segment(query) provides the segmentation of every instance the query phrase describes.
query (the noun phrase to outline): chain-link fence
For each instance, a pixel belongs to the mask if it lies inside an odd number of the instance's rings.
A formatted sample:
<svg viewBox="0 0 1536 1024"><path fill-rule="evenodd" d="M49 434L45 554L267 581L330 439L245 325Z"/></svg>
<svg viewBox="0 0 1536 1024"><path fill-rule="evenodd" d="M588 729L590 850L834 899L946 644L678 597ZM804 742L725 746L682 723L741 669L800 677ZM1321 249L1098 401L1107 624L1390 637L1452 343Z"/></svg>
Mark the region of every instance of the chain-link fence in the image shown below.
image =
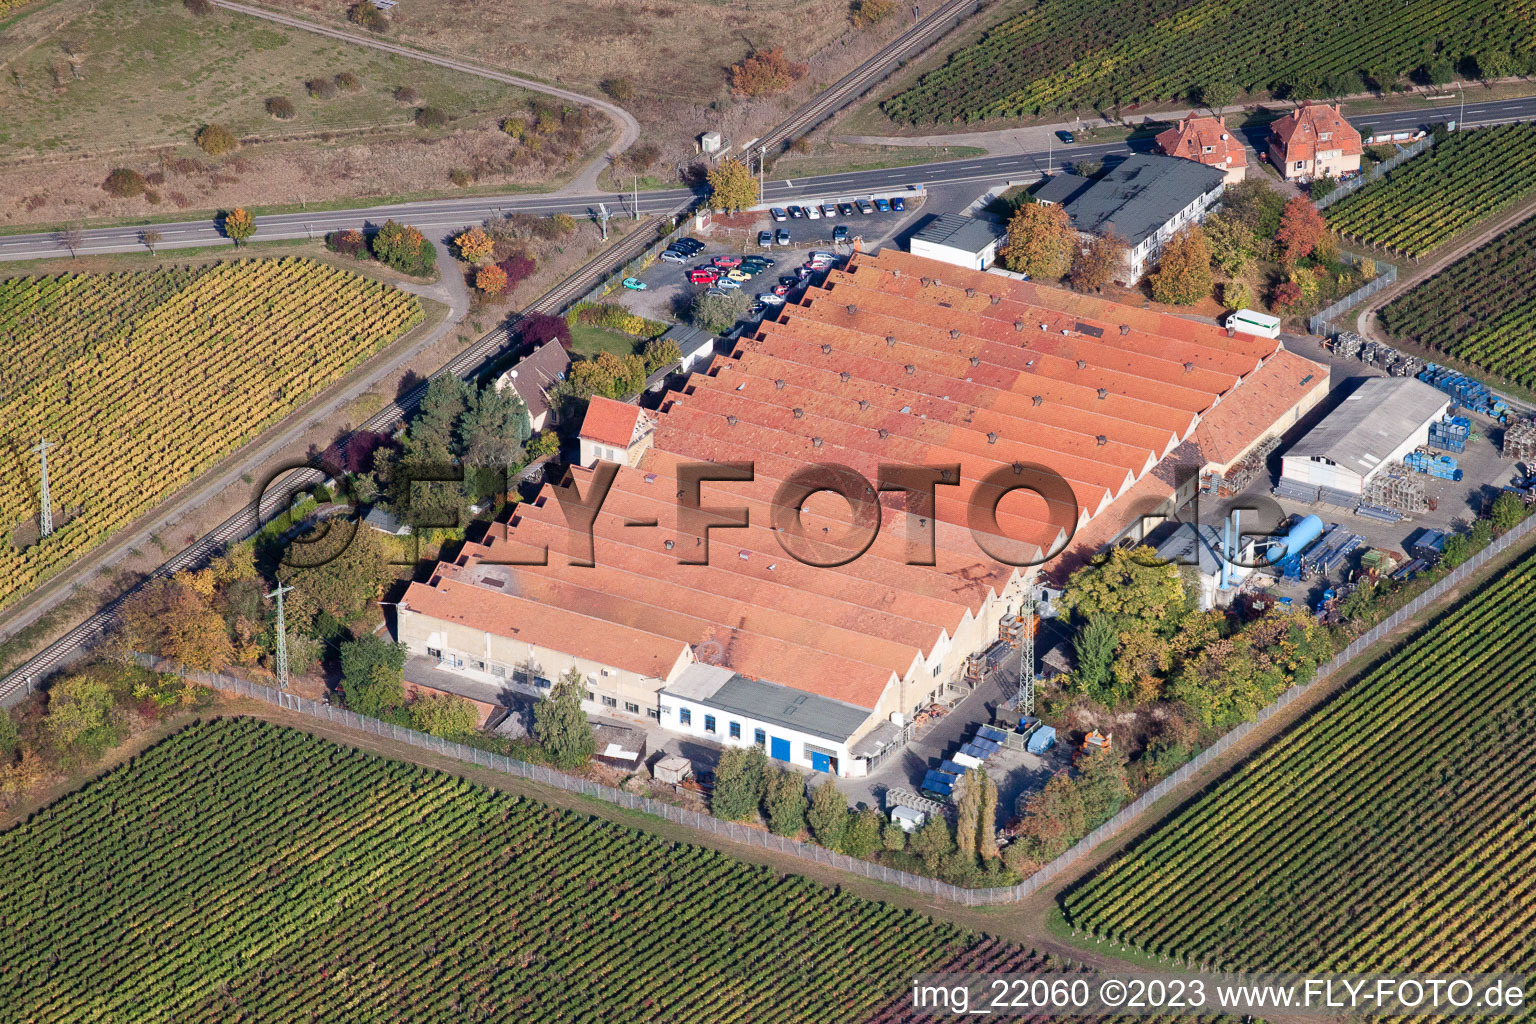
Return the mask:
<svg viewBox="0 0 1536 1024"><path fill-rule="evenodd" d="M1316 201L1314 205L1321 212L1338 201L1393 170L1408 160L1424 152L1435 144L1431 135L1409 146L1397 146L1398 153L1393 157L1376 165L1367 173L1340 184L1335 189Z"/></svg>
<svg viewBox="0 0 1536 1024"><path fill-rule="evenodd" d="M1531 516L1373 628L1367 631L1318 669L1311 683L1291 687L1250 721L1236 727L1051 862L1016 886L970 890L827 850L815 844L774 835L764 829L728 821L471 746L363 716L336 706L223 674L186 669L157 656L139 654L134 657L145 668L181 676L204 685L252 698L314 718L567 791L594 797L624 808L651 814L692 829L842 870L862 877L966 905L1004 904L1023 900L1078 863L1092 851L1211 764L1258 727L1331 678L1352 661L1536 529L1536 516Z"/></svg>
<svg viewBox="0 0 1536 1024"><path fill-rule="evenodd" d="M1373 261L1376 265L1376 276L1364 285L1309 318L1308 325L1309 332L1315 335L1331 338L1349 327L1335 324L1335 319L1357 306L1367 298L1396 283L1398 276L1397 267L1391 263ZM1370 257L1340 252L1340 259L1355 266Z"/></svg>

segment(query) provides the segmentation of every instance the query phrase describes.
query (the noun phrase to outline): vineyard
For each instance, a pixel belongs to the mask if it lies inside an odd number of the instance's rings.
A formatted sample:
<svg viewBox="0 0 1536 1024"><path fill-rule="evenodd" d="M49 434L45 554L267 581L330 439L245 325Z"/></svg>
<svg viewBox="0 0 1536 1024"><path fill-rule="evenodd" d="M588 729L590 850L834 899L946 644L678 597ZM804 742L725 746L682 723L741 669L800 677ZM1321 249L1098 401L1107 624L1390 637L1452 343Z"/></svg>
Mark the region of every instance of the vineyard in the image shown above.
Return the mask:
<svg viewBox="0 0 1536 1024"><path fill-rule="evenodd" d="M1536 811L1536 761L1529 752L1536 725L1536 634L1509 628L1536 606L1536 555L1529 554L1393 652L1380 665L1318 712L1283 735L1063 900L1074 928L1178 962L1243 969L1300 970L1530 971L1536 964L1536 850L1529 831Z"/></svg>
<svg viewBox="0 0 1536 1024"><path fill-rule="evenodd" d="M0 450L5 454L6 472L0 475L0 530L9 530L12 543L0 543L0 605L25 592L328 386L424 318L416 298L366 277L307 259L283 258L133 272L0 279ZM39 463L31 450L43 436L53 444L49 461L55 534L37 542Z"/></svg>
<svg viewBox="0 0 1536 1024"><path fill-rule="evenodd" d="M1529 41L1536 24L1536 3L1524 0L1499 5L1485 0L1457 0L1441 5L1393 0L1301 0L1281 7L1259 0L1042 0L992 28L978 41L952 54L946 63L882 104L887 117L906 124L955 123L1187 100L1191 92L1222 78L1247 91L1321 96L1327 89L1345 93L1363 88L1358 76L1406 75L1425 63L1424 40L1435 39L1452 58L1497 51L1521 67L1532 58ZM1511 54L1508 47L1518 39L1522 48Z"/></svg>
<svg viewBox="0 0 1536 1024"><path fill-rule="evenodd" d="M1329 227L1352 239L1415 258L1420 257L1461 231L1536 192L1536 125L1512 124L1452 134L1429 151L1330 207L1326 213Z"/></svg>
<svg viewBox="0 0 1536 1024"><path fill-rule="evenodd" d="M951 926L588 816L569 813L248 718L196 724L0 837L0 856L19 866L0 882L0 913L8 943L0 995L10 1018L54 1022L118 1020L251 1020L463 1022L469 1020L788 1022L854 1021L876 1012L920 965L947 962L975 941Z"/></svg>
<svg viewBox="0 0 1536 1024"><path fill-rule="evenodd" d="M1377 316L1395 337L1410 340L1523 385L1536 388L1536 290L1536 219L1529 220L1496 238L1385 306Z"/></svg>

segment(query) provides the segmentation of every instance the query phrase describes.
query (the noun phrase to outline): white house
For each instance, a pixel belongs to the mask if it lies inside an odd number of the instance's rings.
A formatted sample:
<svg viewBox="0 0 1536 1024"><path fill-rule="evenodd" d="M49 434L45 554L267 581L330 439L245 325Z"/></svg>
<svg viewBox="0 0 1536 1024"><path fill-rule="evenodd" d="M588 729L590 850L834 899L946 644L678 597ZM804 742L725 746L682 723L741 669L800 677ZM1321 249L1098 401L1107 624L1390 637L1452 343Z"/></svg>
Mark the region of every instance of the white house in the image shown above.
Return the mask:
<svg viewBox="0 0 1536 1024"><path fill-rule="evenodd" d="M594 395L590 400L579 434L579 465L590 466L600 460L633 466L650 445L654 427L654 418L639 407Z"/></svg>
<svg viewBox="0 0 1536 1024"><path fill-rule="evenodd" d="M999 245L1006 237L1006 231L999 225L987 220L950 213L940 215L919 229L911 236L909 247L912 254L975 270L986 270L995 261Z"/></svg>

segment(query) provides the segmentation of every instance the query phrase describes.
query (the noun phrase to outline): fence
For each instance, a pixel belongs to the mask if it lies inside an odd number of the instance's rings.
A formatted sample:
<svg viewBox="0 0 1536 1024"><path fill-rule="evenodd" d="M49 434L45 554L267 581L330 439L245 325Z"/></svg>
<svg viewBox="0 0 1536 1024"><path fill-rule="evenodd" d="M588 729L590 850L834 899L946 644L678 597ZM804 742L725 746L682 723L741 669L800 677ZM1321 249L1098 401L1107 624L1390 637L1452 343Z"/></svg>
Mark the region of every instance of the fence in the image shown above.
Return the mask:
<svg viewBox="0 0 1536 1024"><path fill-rule="evenodd" d="M1536 515L1532 515L1346 647L1318 669L1312 682L1291 687L1250 721L1236 727L1037 872L1014 886L971 890L827 850L815 844L774 835L764 829L726 821L575 776L360 715L338 707L223 674L184 668L157 656L137 654L134 659L146 668L168 673L362 732L382 737L566 791L582 794L737 842L822 864L869 879L970 906L1012 903L1028 897L1077 864L1091 852L1212 763L1266 721L1285 710L1360 655L1536 529Z"/></svg>
<svg viewBox="0 0 1536 1024"><path fill-rule="evenodd" d="M1377 276L1367 283L1309 318L1308 329L1311 334L1332 338L1342 329L1331 321L1378 292L1397 282L1398 268L1392 263L1376 262ZM1361 260L1370 258L1341 252L1339 258L1352 264L1358 264Z"/></svg>
<svg viewBox="0 0 1536 1024"><path fill-rule="evenodd" d="M1388 160L1376 165L1367 173L1340 184L1333 190L1318 200L1314 204L1319 211L1324 210L1338 201L1393 170L1408 160L1423 153L1434 144L1433 136L1429 136L1409 146L1397 146L1398 153Z"/></svg>

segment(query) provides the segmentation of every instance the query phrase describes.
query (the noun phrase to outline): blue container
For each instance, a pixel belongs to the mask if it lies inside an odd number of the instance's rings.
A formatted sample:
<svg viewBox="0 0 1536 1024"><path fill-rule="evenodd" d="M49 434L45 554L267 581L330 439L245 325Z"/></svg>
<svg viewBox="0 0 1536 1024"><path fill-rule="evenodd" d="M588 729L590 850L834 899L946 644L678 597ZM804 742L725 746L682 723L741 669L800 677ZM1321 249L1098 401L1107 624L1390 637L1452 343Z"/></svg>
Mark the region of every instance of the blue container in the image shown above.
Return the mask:
<svg viewBox="0 0 1536 1024"><path fill-rule="evenodd" d="M1314 513L1305 517L1293 526L1284 538L1271 545L1266 556L1272 565L1291 555L1298 555L1322 534L1324 527L1323 521Z"/></svg>

